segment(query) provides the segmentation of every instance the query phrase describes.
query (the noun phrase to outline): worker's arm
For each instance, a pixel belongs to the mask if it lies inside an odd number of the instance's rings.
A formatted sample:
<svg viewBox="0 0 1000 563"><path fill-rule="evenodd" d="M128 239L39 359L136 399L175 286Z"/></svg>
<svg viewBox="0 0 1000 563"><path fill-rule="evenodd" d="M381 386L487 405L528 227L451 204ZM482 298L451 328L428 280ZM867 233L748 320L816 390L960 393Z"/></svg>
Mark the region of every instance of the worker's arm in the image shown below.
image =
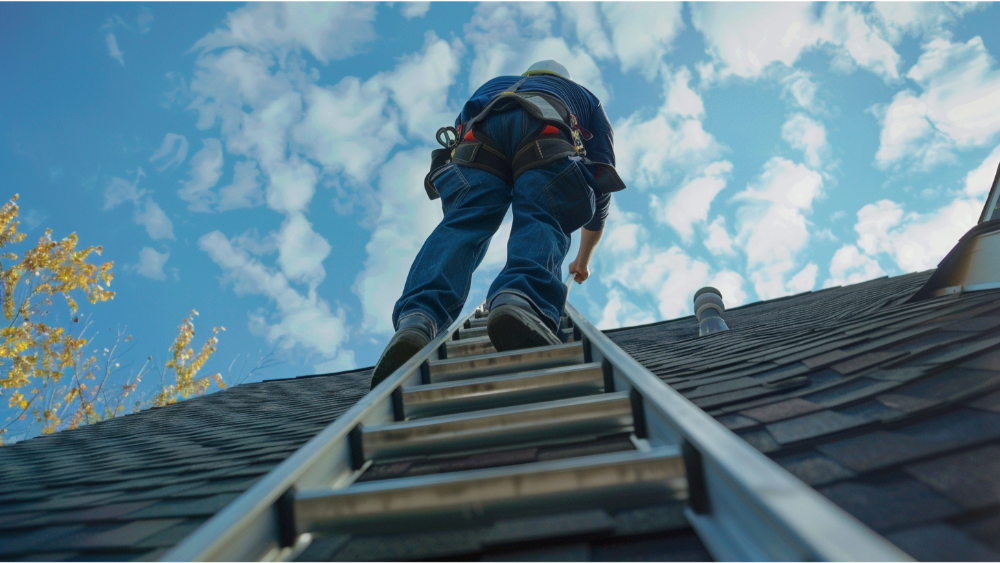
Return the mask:
<svg viewBox="0 0 1000 563"><path fill-rule="evenodd" d="M580 230L581 236L581 240L578 255L570 265L569 270L570 274L575 274L574 279L577 283L582 283L590 276L589 265L593 252L601 238L604 230L592 231L584 228Z"/></svg>

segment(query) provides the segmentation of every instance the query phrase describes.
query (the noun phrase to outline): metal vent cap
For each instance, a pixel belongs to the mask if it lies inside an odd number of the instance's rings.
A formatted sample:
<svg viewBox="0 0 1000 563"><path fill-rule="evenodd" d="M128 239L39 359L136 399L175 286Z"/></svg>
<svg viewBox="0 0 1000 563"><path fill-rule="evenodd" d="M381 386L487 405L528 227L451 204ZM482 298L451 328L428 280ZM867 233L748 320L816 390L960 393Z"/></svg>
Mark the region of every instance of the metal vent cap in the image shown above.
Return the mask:
<svg viewBox="0 0 1000 563"><path fill-rule="evenodd" d="M721 292L713 287L707 286L698 290L694 296L694 305L695 315L699 323L699 335L704 336L710 334L729 330L728 326L722 317L725 307Z"/></svg>

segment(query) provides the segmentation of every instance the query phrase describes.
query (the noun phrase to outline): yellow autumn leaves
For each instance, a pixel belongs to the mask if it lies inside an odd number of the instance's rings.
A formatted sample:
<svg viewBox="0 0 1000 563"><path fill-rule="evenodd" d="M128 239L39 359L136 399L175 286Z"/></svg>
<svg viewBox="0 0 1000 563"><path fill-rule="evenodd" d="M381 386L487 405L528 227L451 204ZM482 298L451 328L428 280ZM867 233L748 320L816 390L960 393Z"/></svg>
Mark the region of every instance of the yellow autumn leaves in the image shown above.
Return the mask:
<svg viewBox="0 0 1000 563"><path fill-rule="evenodd" d="M7 407L16 411L9 424L0 422L0 445L9 426L30 416L41 425L40 433L49 433L114 417L125 410L126 398L135 393L149 363L117 384L118 390L110 389L119 378L112 377L120 366L115 351L120 343L131 339L118 332L118 341L99 358L96 348L90 355L85 352L93 338L86 336L90 323L79 323L78 304L72 295L82 294L93 304L113 299L115 295L109 288L113 279L112 262L92 263L87 260L102 253L102 247L94 246L77 250L78 240L75 233L61 240L53 240L51 228L21 257L9 247L25 241L26 235L18 231L18 209L16 195L0 209L0 299L5 321L0 329L0 398L5 395ZM196 376L216 349L218 339L213 335L196 354L190 345L194 337L194 317L197 313L193 312L181 322L178 335L170 349L171 358L164 367L159 390L151 403L160 406L206 392L213 379L224 388L220 374L201 378ZM61 326L52 326L42 321L50 312L54 298L63 300L79 330L76 335ZM168 384L165 377L169 370L175 383ZM143 406L142 401L134 403L133 412ZM215 327L214 335L225 328Z"/></svg>
<svg viewBox="0 0 1000 563"><path fill-rule="evenodd" d="M194 327L193 318L199 314L193 309L190 315L183 320L179 328L179 333L171 347L172 359L167 362L165 367L174 371L175 384L161 386L161 390L154 399L154 405L161 406L177 402L178 398L185 399L193 395L201 395L207 390L213 379L221 389L226 387L219 373L197 380L196 375L216 349L218 338L214 336L207 341L196 356L190 344L194 336ZM216 334L226 329L223 327L215 327L212 334Z"/></svg>

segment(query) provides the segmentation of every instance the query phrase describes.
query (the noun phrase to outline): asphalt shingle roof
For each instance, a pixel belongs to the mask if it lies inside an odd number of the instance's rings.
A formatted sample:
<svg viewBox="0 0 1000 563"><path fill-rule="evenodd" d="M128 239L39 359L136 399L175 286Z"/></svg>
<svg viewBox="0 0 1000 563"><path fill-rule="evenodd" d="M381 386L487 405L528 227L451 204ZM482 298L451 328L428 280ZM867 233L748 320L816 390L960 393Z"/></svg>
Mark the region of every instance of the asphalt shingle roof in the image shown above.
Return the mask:
<svg viewBox="0 0 1000 563"><path fill-rule="evenodd" d="M0 559L85 560L154 560L162 555L349 408L367 392L370 369L349 373L242 385L215 394L65 432L39 437L0 449Z"/></svg>
<svg viewBox="0 0 1000 563"><path fill-rule="evenodd" d="M986 291L907 302L931 274L924 272L752 304L725 312L730 331L699 338L694 317L610 331L607 335L642 364L762 452L920 560L1000 558L1000 291ZM370 369L353 372L243 385L212 395L79 429L0 448L0 559L156 559L349 408L367 391ZM627 559L655 557L699 560L708 555L690 530L679 525L639 540L612 537L523 548L519 553L489 552L484 557ZM325 538L303 553L303 559L362 559L398 557L448 557L440 546L487 545L494 530L467 530L444 537ZM369 479L477 466L481 459L466 458L373 467ZM559 452L535 448L510 452L498 463L526 463ZM614 526L627 528L645 517L616 515ZM563 515L589 526L604 525L597 516ZM615 448L614 439L586 447Z"/></svg>
<svg viewBox="0 0 1000 563"><path fill-rule="evenodd" d="M924 272L763 302L727 311L724 318L732 330L699 338L694 317L609 332L609 337L658 376L768 456L916 558L924 560L1000 560L1000 329L1000 290L939 297L911 303L906 302L931 274Z"/></svg>

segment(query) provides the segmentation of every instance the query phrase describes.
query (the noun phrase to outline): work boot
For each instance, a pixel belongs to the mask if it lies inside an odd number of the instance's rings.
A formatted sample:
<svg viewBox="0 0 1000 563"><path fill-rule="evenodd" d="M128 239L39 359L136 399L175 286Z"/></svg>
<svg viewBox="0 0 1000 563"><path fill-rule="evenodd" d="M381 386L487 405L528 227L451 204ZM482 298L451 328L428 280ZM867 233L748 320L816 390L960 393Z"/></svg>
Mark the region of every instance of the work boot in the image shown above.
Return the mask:
<svg viewBox="0 0 1000 563"><path fill-rule="evenodd" d="M562 341L549 329L527 300L511 293L503 293L494 299L487 321L487 331L494 348L500 352L558 344Z"/></svg>
<svg viewBox="0 0 1000 563"><path fill-rule="evenodd" d="M433 328L423 315L413 314L400 320L398 329L390 341L375 367L369 389L373 389L415 355L433 339Z"/></svg>

